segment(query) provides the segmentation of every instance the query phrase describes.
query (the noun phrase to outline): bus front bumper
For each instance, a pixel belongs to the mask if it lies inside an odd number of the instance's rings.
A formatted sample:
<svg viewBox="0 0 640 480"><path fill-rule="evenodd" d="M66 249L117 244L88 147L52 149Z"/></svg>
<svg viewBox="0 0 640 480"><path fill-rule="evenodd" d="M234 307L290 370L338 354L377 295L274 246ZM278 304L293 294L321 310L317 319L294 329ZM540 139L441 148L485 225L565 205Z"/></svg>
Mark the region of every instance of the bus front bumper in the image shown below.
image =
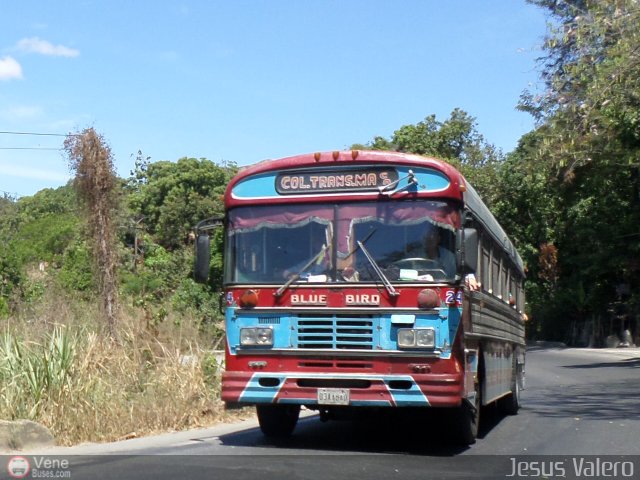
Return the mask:
<svg viewBox="0 0 640 480"><path fill-rule="evenodd" d="M297 404L313 407L327 405L335 405L371 407L452 407L459 406L464 393L463 373L443 374L359 374L281 372L224 372L222 378L222 399L226 404L235 406L265 404Z"/></svg>

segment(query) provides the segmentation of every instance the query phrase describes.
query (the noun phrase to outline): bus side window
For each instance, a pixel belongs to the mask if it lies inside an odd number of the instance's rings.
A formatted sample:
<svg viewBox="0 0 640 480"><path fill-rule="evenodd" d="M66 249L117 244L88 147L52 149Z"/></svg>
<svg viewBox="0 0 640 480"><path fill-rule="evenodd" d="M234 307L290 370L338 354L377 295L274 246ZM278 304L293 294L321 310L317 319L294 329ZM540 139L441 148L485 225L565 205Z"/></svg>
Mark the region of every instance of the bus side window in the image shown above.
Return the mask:
<svg viewBox="0 0 640 480"><path fill-rule="evenodd" d="M509 298L508 300L510 305L517 309L517 301L518 295L516 279L515 275L511 269L509 279Z"/></svg>
<svg viewBox="0 0 640 480"><path fill-rule="evenodd" d="M509 292L510 294L509 285L509 274L507 262L505 258L503 257L501 262L502 266L501 272L502 272L501 278L501 282L502 298L505 302L509 302Z"/></svg>
<svg viewBox="0 0 640 480"><path fill-rule="evenodd" d="M523 283L522 279L519 279L518 284L518 310L520 313L524 313L524 296Z"/></svg>
<svg viewBox="0 0 640 480"><path fill-rule="evenodd" d="M482 267L481 274L481 281L483 290L487 291L491 288L490 275L491 269L490 252L489 248L490 248L488 240L486 236L483 236L482 239L481 250L482 248L482 259L481 263Z"/></svg>
<svg viewBox="0 0 640 480"><path fill-rule="evenodd" d="M499 297L501 296L500 287L500 259L496 250L492 248L491 282L490 291L494 296Z"/></svg>

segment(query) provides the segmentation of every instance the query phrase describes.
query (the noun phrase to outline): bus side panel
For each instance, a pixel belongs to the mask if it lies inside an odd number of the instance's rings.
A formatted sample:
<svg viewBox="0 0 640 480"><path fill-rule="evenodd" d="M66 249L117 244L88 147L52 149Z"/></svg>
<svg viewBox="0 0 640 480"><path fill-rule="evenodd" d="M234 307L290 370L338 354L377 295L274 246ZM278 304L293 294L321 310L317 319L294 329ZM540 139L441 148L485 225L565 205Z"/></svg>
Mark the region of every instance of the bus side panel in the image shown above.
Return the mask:
<svg viewBox="0 0 640 480"><path fill-rule="evenodd" d="M488 294L481 292L472 292L470 296L471 309L470 310L471 318L470 333L475 336L495 340L504 344L515 345L524 345L525 341L525 331L524 322L514 308L503 301Z"/></svg>
<svg viewBox="0 0 640 480"><path fill-rule="evenodd" d="M483 396L483 404L488 404L510 393L513 376L513 360L514 350L510 345L492 341L493 342L485 342L482 354L484 363L485 377Z"/></svg>

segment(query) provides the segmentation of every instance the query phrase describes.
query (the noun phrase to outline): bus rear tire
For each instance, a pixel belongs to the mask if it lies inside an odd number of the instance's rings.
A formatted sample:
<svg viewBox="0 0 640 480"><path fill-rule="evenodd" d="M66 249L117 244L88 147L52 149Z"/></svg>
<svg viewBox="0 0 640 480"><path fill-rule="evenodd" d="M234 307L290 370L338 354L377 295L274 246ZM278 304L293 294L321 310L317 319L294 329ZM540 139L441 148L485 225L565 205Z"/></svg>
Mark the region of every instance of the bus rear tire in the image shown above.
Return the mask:
<svg viewBox="0 0 640 480"><path fill-rule="evenodd" d="M300 405L256 405L258 421L262 432L265 436L272 438L285 438L290 436L296 427L300 412Z"/></svg>
<svg viewBox="0 0 640 480"><path fill-rule="evenodd" d="M521 405L520 394L520 380L516 356L514 353L513 357L512 378L511 393L497 401L499 406L499 407L502 412L507 415L516 415Z"/></svg>

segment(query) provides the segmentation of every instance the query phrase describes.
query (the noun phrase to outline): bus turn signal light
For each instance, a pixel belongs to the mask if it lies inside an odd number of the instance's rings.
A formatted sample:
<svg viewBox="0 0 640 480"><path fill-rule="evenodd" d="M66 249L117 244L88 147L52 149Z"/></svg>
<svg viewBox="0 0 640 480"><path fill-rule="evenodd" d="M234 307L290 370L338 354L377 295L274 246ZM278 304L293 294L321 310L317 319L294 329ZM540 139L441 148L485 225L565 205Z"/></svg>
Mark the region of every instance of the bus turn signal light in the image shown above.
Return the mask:
<svg viewBox="0 0 640 480"><path fill-rule="evenodd" d="M422 309L432 309L436 308L440 306L440 299L439 295L437 291L433 289L424 289L419 292L417 300L418 307Z"/></svg>
<svg viewBox="0 0 640 480"><path fill-rule="evenodd" d="M258 295L256 291L250 289L243 292L239 298L239 305L243 308L253 308L257 306L258 302Z"/></svg>

